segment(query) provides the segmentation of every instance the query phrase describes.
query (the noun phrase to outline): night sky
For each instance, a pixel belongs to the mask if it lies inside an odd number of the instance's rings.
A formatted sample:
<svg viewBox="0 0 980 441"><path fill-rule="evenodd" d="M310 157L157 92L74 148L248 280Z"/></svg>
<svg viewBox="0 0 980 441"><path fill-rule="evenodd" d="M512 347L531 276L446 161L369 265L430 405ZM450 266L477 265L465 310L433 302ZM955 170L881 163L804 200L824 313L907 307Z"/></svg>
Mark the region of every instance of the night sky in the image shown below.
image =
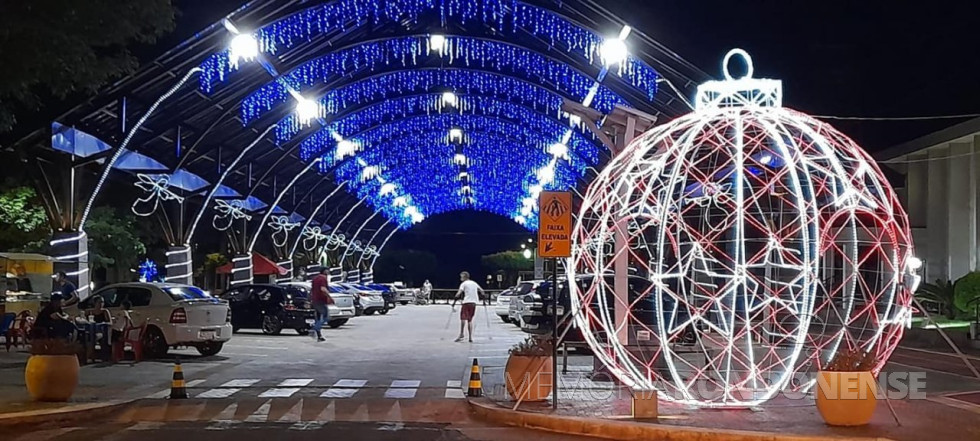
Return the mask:
<svg viewBox="0 0 980 441"><path fill-rule="evenodd" d="M720 61L729 48L741 47L754 56L756 76L784 80L784 105L815 115L866 116L883 117L980 113L980 59L977 55L980 32L970 2L935 1L917 2L900 0L878 1L713 1L599 0L635 28L651 36L712 77L721 78ZM479 256L505 249L515 249L531 235L508 219L483 213L452 213L431 218L411 230L395 235L393 247L427 250L436 254L448 284L462 268L474 271L477 280L485 280L479 265ZM936 120L919 122L830 121L834 125L873 152L962 121L958 120ZM154 47L143 50L148 58L173 46L241 5L242 1L216 0L175 0L181 11L177 31ZM604 33L614 34L619 29L600 29ZM694 93L693 85L684 91L690 96Z"/></svg>

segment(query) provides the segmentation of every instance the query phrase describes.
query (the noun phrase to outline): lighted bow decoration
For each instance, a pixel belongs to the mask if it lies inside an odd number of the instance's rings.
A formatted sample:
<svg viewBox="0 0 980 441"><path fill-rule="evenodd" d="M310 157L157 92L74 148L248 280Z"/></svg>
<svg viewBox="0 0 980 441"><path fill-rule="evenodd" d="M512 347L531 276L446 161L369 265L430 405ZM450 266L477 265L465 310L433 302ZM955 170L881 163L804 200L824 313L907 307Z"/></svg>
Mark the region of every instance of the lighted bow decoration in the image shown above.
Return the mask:
<svg viewBox="0 0 980 441"><path fill-rule="evenodd" d="M290 222L288 216L273 216L270 222L267 224L273 231L271 235L274 246L279 247L284 247L288 240L288 232L301 225L297 223Z"/></svg>
<svg viewBox="0 0 980 441"><path fill-rule="evenodd" d="M234 200L230 202L218 199L215 208L216 213L213 219L212 224L215 229L219 231L225 231L229 229L235 220L240 219L251 220L252 217L244 211L244 207L242 201ZM225 219L228 222L225 224Z"/></svg>
<svg viewBox="0 0 980 441"><path fill-rule="evenodd" d="M153 214L158 208L161 201L175 200L179 203L183 202L184 198L169 190L169 177L163 176L157 178L144 174L137 174L137 181L133 184L147 193L146 198L138 198L133 204L131 209L134 214L145 217ZM152 202L152 208L147 211L143 211L138 207L149 204Z"/></svg>
<svg viewBox="0 0 980 441"><path fill-rule="evenodd" d="M351 253L362 252L364 249L360 240L355 240L355 241L349 244L348 247L348 252Z"/></svg>
<svg viewBox="0 0 980 441"><path fill-rule="evenodd" d="M344 234L334 234L330 235L326 244L325 243L325 248L331 251L339 249L341 247L346 246L346 238Z"/></svg>
<svg viewBox="0 0 980 441"><path fill-rule="evenodd" d="M306 251L313 251L321 241L327 240L327 235L323 234L321 228L317 226L312 227L306 227L301 234L303 238L303 246Z"/></svg>
<svg viewBox="0 0 980 441"><path fill-rule="evenodd" d="M362 261L379 255L376 245L371 245L363 249L361 259Z"/></svg>

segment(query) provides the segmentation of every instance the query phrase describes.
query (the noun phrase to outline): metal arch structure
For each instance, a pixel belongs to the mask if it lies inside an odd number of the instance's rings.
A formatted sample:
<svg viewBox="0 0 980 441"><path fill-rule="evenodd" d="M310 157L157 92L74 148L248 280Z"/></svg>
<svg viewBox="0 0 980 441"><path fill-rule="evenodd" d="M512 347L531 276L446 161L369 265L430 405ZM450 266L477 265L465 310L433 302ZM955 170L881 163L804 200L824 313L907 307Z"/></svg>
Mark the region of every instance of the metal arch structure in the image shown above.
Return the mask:
<svg viewBox="0 0 980 441"><path fill-rule="evenodd" d="M328 114L325 107L316 109L317 117L287 140L259 141L262 131L291 118L297 98L331 98L327 90L341 90L386 75L421 78L423 71L441 72L432 78L450 80L452 71L473 71L481 79L472 90L439 81L391 96L432 95L453 91L462 106L455 121L500 119L488 102L502 97L494 91L494 81L520 81L545 90L554 102L546 110L525 104L529 123L564 122L567 132L534 130L567 145L573 136L582 136L584 147L596 140L560 111L566 101L577 102L597 112L599 119L616 105L631 106L655 115L676 115L685 110L655 88L666 73L674 83L685 84L698 73L661 46L629 38L629 52L647 56L629 56L612 63L602 59L600 48L607 42L623 41L628 35L603 35L591 29L620 29L623 23L614 19L589 17L578 12L588 6L586 1L571 0L567 2L496 0L437 2L429 0L334 0L312 6L301 0L253 0L94 99L59 116L58 120L119 146L139 145L134 151L168 166L167 175L186 170L209 182L203 204L179 245L192 246L197 225L214 198L214 191L224 186L267 203L286 194L267 182L283 176L297 177L289 186L313 201L323 176L332 174L335 183L350 191L357 204L369 206L398 231L440 210L423 206L433 200L431 189L412 183L412 176L426 176L462 192L448 209L480 209L495 203L515 221L534 224L522 203L544 188L565 188L587 178L583 172L602 165L608 157L581 168L578 148L552 149L550 145L515 145L502 149L483 148L479 140L486 133L475 129L458 140L439 143L448 156L426 162L370 133L410 124L405 116L375 100L354 101ZM373 56L370 51L397 39L417 46L397 53L415 53L419 62L399 64L396 69L373 69L366 64L335 71L339 74L320 83L311 78L309 85L291 74L335 54ZM291 85L290 96L248 120L245 102L271 80ZM322 144L320 173L297 174L311 164L301 147L325 128L346 129ZM226 50L239 33L251 35L259 42L254 55ZM520 177L519 184L501 196L488 190L501 173ZM174 88L174 78L201 68L200 91L187 86ZM499 159L536 157L535 169L507 170ZM47 131L39 130L15 145L24 150L48 143ZM79 224L69 222L58 245L78 240ZM462 179L457 172L456 155L465 156L472 181ZM579 72L581 79L567 84L551 81L560 72ZM409 130L406 137L422 145L435 135ZM76 218L68 203L69 208L47 207L62 218ZM268 171L255 183L245 167ZM88 159L87 170L97 169L101 153ZM118 178L106 167L99 182ZM151 113L152 104L163 95L169 96ZM289 211L303 215L302 200ZM318 27L293 26L320 19ZM376 249L381 250L395 232L390 232ZM508 62L501 54L520 54ZM89 193L81 186L73 187L78 194ZM255 218L271 216L259 209ZM144 123L132 127L127 121L140 120ZM48 149L43 155L56 156L55 149ZM380 238L383 226L371 237ZM641 60L656 60L652 67ZM490 81L492 74L505 79Z"/></svg>

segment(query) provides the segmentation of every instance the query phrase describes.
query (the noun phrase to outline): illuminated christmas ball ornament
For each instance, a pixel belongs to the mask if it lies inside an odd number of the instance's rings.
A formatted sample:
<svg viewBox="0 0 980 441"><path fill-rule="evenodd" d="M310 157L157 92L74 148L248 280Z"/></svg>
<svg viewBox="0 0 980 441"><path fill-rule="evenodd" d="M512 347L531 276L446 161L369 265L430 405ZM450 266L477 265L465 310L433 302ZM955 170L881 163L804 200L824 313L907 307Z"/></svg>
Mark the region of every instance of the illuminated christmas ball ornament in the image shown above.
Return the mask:
<svg viewBox="0 0 980 441"><path fill-rule="evenodd" d="M577 324L599 359L620 381L638 390L658 390L662 399L709 407L740 407L758 404L785 390L805 390L812 386L811 375L844 347L869 353L877 373L895 347L911 314L911 295L919 281L907 218L896 195L874 161L855 143L829 125L782 106L781 81L752 78L752 61L743 50L730 51L723 64L726 80L708 82L698 87L696 110L645 133L612 160L587 190L573 236L574 252L567 266ZM748 69L744 77L735 79L727 72L732 56L740 55Z"/></svg>

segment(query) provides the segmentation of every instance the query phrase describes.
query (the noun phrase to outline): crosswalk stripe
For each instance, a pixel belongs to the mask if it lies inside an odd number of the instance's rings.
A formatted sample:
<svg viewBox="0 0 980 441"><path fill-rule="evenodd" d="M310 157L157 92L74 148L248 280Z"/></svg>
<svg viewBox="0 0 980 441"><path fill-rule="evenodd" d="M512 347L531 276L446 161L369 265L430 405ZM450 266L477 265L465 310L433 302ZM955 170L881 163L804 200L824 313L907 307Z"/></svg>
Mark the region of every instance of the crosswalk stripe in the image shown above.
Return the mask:
<svg viewBox="0 0 980 441"><path fill-rule="evenodd" d="M213 418L214 421L228 421L234 419L238 407L238 403L231 403L221 411L218 415Z"/></svg>
<svg viewBox="0 0 980 441"><path fill-rule="evenodd" d="M195 398L226 398L242 390L238 388L217 388L208 390L197 395Z"/></svg>
<svg viewBox="0 0 980 441"><path fill-rule="evenodd" d="M462 383L461 380L448 380L446 386L448 388L461 388Z"/></svg>
<svg viewBox="0 0 980 441"><path fill-rule="evenodd" d="M271 407L272 400L268 400L259 407L259 408L245 419L246 422L265 422L268 418Z"/></svg>
<svg viewBox="0 0 980 441"><path fill-rule="evenodd" d="M464 399L465 395L461 389L457 388L450 388L445 390L445 398L452 399Z"/></svg>
<svg viewBox="0 0 980 441"><path fill-rule="evenodd" d="M300 388L272 388L258 395L259 398L287 398L291 396L300 390Z"/></svg>
<svg viewBox="0 0 980 441"><path fill-rule="evenodd" d="M314 381L313 379L287 379L283 381L277 386L284 387L304 387L308 385Z"/></svg>
<svg viewBox="0 0 980 441"><path fill-rule="evenodd" d="M297 422L288 428L290 429L288 430L308 431L318 430L324 426L326 422L316 421L308 421L306 422Z"/></svg>
<svg viewBox="0 0 980 441"><path fill-rule="evenodd" d="M390 388L418 388L422 382L418 380L395 380L391 382Z"/></svg>
<svg viewBox="0 0 980 441"><path fill-rule="evenodd" d="M411 388L388 388L385 393L385 398L402 399L407 399L414 398L416 394L418 389Z"/></svg>
<svg viewBox="0 0 980 441"><path fill-rule="evenodd" d="M367 384L367 380L342 379L338 381L332 386L336 387L351 388L360 388Z"/></svg>
<svg viewBox="0 0 980 441"><path fill-rule="evenodd" d="M331 388L321 394L320 397L327 398L350 398L361 389L343 388Z"/></svg>
<svg viewBox="0 0 980 441"><path fill-rule="evenodd" d="M219 387L226 387L230 388L239 387L237 388L245 387L249 387L261 381L260 379L237 379L226 382Z"/></svg>

